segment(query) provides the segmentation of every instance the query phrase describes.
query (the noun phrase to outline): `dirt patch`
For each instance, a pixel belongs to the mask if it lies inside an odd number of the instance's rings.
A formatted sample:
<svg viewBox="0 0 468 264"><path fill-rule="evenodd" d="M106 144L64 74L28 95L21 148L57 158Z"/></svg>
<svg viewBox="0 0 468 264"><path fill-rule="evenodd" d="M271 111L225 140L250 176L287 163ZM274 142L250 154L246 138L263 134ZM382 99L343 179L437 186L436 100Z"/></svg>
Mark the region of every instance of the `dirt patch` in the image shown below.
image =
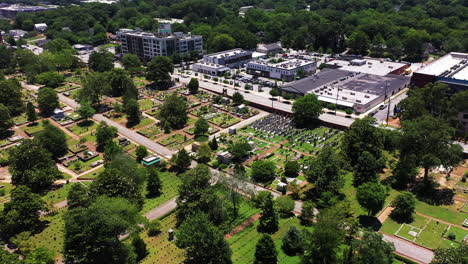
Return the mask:
<svg viewBox="0 0 468 264"><path fill-rule="evenodd" d="M257 214L251 217L240 225L233 229L230 233L226 234L224 238L227 239L231 238L231 237L245 229L248 226L258 219L259 219L261 215L259 214Z"/></svg>

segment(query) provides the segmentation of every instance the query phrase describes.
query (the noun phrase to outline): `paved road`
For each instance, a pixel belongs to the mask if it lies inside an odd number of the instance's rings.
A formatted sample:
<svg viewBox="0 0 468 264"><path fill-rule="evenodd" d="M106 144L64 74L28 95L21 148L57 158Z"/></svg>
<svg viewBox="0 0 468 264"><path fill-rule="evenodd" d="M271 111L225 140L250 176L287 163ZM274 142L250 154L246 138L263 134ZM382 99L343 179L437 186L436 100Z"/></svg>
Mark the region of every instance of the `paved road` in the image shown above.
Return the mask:
<svg viewBox="0 0 468 264"><path fill-rule="evenodd" d="M407 98L407 94L406 92L400 95L395 98L392 98L390 105L390 106L382 110L377 109L378 112L373 116L378 120L379 124L380 123L384 122L386 120L387 116L388 110L390 110L389 115L392 115L394 108L394 106L404 99ZM389 104L387 100L385 104Z"/></svg>
<svg viewBox="0 0 468 264"><path fill-rule="evenodd" d="M162 146L139 134L113 121L106 117L101 114L96 114L92 117L99 122L104 121L108 124L117 128L119 133L124 136L140 145L144 145L149 150L167 158L170 158L174 153L174 152ZM59 94L59 99L66 104L76 109L80 106L76 101L61 94Z"/></svg>
<svg viewBox="0 0 468 264"><path fill-rule="evenodd" d="M156 208L155 208L148 212L143 215L150 220L158 219L159 218L173 210L177 207L177 205L176 201L177 197L176 197L172 199L163 204Z"/></svg>
<svg viewBox="0 0 468 264"><path fill-rule="evenodd" d="M255 92L246 93L242 90L238 90L244 97L245 100L262 106L269 107L285 112L292 113L292 104L287 104L282 102L270 100L270 98L266 97ZM329 114L322 114L319 118L321 121L329 123L336 124L340 126L349 127L354 121L353 119ZM207 80L200 80L200 87L207 90L218 93L222 93L223 89L227 89L227 93L230 97L237 91L232 87L226 85L226 87L206 81ZM188 83L191 79L178 76L181 82Z"/></svg>
<svg viewBox="0 0 468 264"><path fill-rule="evenodd" d="M395 251L400 254L422 263L430 263L434 256L434 252L425 248L416 245L407 241L389 235L383 234L384 240L393 243L395 247Z"/></svg>

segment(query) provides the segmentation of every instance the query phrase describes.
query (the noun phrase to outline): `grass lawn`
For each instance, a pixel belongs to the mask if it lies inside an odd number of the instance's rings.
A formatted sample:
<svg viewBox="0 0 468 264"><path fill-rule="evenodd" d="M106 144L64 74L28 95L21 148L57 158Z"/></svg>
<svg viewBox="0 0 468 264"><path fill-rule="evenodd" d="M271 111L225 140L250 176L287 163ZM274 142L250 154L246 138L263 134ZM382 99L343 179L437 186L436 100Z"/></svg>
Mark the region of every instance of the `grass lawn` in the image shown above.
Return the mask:
<svg viewBox="0 0 468 264"><path fill-rule="evenodd" d="M63 187L47 192L47 194L43 195L42 198L47 204L52 205L61 201L66 200L68 193L72 185L73 184L64 184Z"/></svg>
<svg viewBox="0 0 468 264"><path fill-rule="evenodd" d="M34 122L36 123L29 124L25 126L22 126L21 129L26 133L31 136L33 136L38 133L42 131L44 129L43 124L42 122Z"/></svg>
<svg viewBox="0 0 468 264"><path fill-rule="evenodd" d="M3 190L4 190L5 194L2 196L0 196L0 202L1 202L8 198L10 193L13 188L13 185L9 183L2 183L4 182L0 183L0 186L4 186L0 189Z"/></svg>
<svg viewBox="0 0 468 264"><path fill-rule="evenodd" d="M178 187L181 183L180 178L173 173L169 172L161 172L159 175L162 185L162 193L160 196L153 198L145 198L143 208L141 211L142 214L146 213L151 210L157 207L173 198L177 196L178 191ZM146 196L146 186L144 195Z"/></svg>
<svg viewBox="0 0 468 264"><path fill-rule="evenodd" d="M261 235L257 232L257 228L259 221L257 220L242 231L229 239L228 242L233 252L232 259L234 264L248 264L254 262L254 257L256 244ZM278 263L290 264L291 263L300 263L300 257L296 256L291 257L284 254L281 248L282 242L281 238L291 226L296 226L299 230L304 228L299 224L299 220L295 217L285 219L280 219L279 224L280 228L279 231L272 235L276 247L278 252ZM312 230L312 227L305 227L309 230Z"/></svg>
<svg viewBox="0 0 468 264"><path fill-rule="evenodd" d="M147 257L140 262L146 264L164 263L167 264L178 264L183 263L184 258L184 250L180 249L176 246L174 241L169 241L167 231L171 228L175 230L176 220L175 213L174 213L160 220L161 226L161 232L158 236L148 237L147 232L144 231L140 233L141 238L143 239L147 246L149 253Z"/></svg>
<svg viewBox="0 0 468 264"><path fill-rule="evenodd" d="M64 239L64 225L63 216L67 209L61 209L55 214L49 215L41 219L47 223L47 227L39 233L34 235L30 240L33 242L36 248L43 247L54 251L56 257L61 255L63 247Z"/></svg>
<svg viewBox="0 0 468 264"><path fill-rule="evenodd" d="M157 138L155 137L163 132L158 124L156 124L142 129L137 132L141 134L144 136L152 139Z"/></svg>
<svg viewBox="0 0 468 264"><path fill-rule="evenodd" d="M93 144L91 145L95 145L97 144L97 140L95 134L95 132L91 132L91 133L85 135L80 138L85 138L86 140L86 142Z"/></svg>
<svg viewBox="0 0 468 264"><path fill-rule="evenodd" d="M462 225L465 218L467 218L466 214L459 212L455 209L455 205L442 206L438 206L430 205L424 202L417 201L416 206L416 211L429 216L455 224Z"/></svg>
<svg viewBox="0 0 468 264"><path fill-rule="evenodd" d="M27 117L27 115L26 114L22 114L22 115L14 117L13 120L15 125L20 125L28 122Z"/></svg>
<svg viewBox="0 0 468 264"><path fill-rule="evenodd" d="M133 129L139 129L147 126L153 123L155 123L155 120L150 118L144 117L143 117L137 125L130 127Z"/></svg>
<svg viewBox="0 0 468 264"><path fill-rule="evenodd" d="M71 152L76 153L80 152L86 149L87 147L79 142L78 140L74 139L69 139L68 141L67 139L67 144L68 148Z"/></svg>
<svg viewBox="0 0 468 264"><path fill-rule="evenodd" d="M85 120L87 121L82 121L78 123L76 123L68 127L67 127L70 131L76 135L81 135L91 131L93 131L98 127L98 123L95 122L91 120Z"/></svg>
<svg viewBox="0 0 468 264"><path fill-rule="evenodd" d="M79 174L87 171L91 169L92 169L91 164L96 161L101 160L102 158L101 156L97 156L93 158L85 162L84 162L80 160L75 162L71 165L70 165L69 169L72 169L75 173Z"/></svg>
<svg viewBox="0 0 468 264"><path fill-rule="evenodd" d="M179 133L174 133L176 134L173 134L160 140L158 140L158 143L165 146L175 143L182 143L186 141L187 139L187 137L186 136Z"/></svg>
<svg viewBox="0 0 468 264"><path fill-rule="evenodd" d="M240 120L225 113L223 113L213 118L207 120L210 122L223 128L226 128L230 126L239 122Z"/></svg>
<svg viewBox="0 0 468 264"><path fill-rule="evenodd" d="M97 169L91 172L89 172L78 177L78 179L93 179L97 177L100 173L104 171L105 167L103 166L102 166Z"/></svg>
<svg viewBox="0 0 468 264"><path fill-rule="evenodd" d="M152 100L150 99L144 99L139 101L138 100L140 110L143 111L145 111L155 107L159 105L160 105L160 103Z"/></svg>

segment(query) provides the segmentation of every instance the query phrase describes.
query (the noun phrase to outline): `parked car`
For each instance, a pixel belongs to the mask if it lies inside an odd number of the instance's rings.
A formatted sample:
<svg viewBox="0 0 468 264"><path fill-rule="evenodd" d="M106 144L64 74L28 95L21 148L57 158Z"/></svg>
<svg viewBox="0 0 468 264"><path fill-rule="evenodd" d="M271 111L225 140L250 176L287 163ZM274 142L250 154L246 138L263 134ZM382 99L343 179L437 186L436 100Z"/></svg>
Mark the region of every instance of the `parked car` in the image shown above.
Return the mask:
<svg viewBox="0 0 468 264"><path fill-rule="evenodd" d="M387 106L386 104L382 104L384 105L380 105L379 108L381 110L385 109Z"/></svg>

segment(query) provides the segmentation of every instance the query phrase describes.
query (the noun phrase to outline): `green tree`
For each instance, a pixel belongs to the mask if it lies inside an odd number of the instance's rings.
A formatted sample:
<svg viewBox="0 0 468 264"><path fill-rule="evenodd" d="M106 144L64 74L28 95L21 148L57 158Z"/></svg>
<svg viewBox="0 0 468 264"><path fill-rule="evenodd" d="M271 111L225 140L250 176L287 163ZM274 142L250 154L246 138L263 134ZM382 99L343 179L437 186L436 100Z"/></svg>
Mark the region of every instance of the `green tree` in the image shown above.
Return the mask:
<svg viewBox="0 0 468 264"><path fill-rule="evenodd" d="M5 80L0 80L0 103L6 106L9 110L11 115L15 116L23 111L23 105L21 89L21 84L17 80L13 79L7 79Z"/></svg>
<svg viewBox="0 0 468 264"><path fill-rule="evenodd" d="M155 168L151 167L150 166L147 170L148 172L148 176L146 188L148 197L158 197L161 193L162 187L162 183L159 177L159 173Z"/></svg>
<svg viewBox="0 0 468 264"><path fill-rule="evenodd" d="M243 160L249 155L252 148L247 142L243 141L239 142L233 142L232 144L228 145L228 149L227 149L230 154L232 154L233 158L234 161L239 162Z"/></svg>
<svg viewBox="0 0 468 264"><path fill-rule="evenodd" d="M107 168L99 174L93 182L90 188L90 192L93 197L101 196L102 195L110 197L125 198L140 209L142 208L143 204L143 198L140 190L136 181L132 176L125 173L117 169L113 168Z"/></svg>
<svg viewBox="0 0 468 264"><path fill-rule="evenodd" d="M364 151L358 159L354 167L353 182L354 186L359 186L367 182L374 182L378 181L378 177L377 171L380 166L379 162L375 159L373 155L366 151Z"/></svg>
<svg viewBox="0 0 468 264"><path fill-rule="evenodd" d="M170 74L174 72L174 67L172 62L170 58L165 56L156 56L148 63L146 71L146 77L149 81L153 81L159 89L166 89L170 87L172 83Z"/></svg>
<svg viewBox="0 0 468 264"><path fill-rule="evenodd" d="M314 211L315 209L315 204L311 201L304 201L302 207L301 211L301 215L299 216L301 224L307 226L311 224L313 219L315 215Z"/></svg>
<svg viewBox="0 0 468 264"><path fill-rule="evenodd" d="M369 47L370 47L370 40L366 33L362 31L354 31L350 36L348 40L348 45L350 49L351 47L351 52L356 54L367 55Z"/></svg>
<svg viewBox="0 0 468 264"><path fill-rule="evenodd" d="M286 217L290 216L295 207L295 203L293 199L291 197L287 196L279 196L275 201L279 211L282 216L282 217Z"/></svg>
<svg viewBox="0 0 468 264"><path fill-rule="evenodd" d="M173 157L174 167L177 171L182 172L189 168L191 164L191 158L187 151L183 148L177 154L173 155Z"/></svg>
<svg viewBox="0 0 468 264"><path fill-rule="evenodd" d="M10 149L9 154L9 161L10 165L9 170L12 176L12 183L15 185L24 185L32 189L33 192L40 192L46 190L56 180L62 178L62 175L56 166L51 154L41 146L31 140L26 140L20 145Z"/></svg>
<svg viewBox="0 0 468 264"><path fill-rule="evenodd" d="M85 121L93 117L96 112L94 108L88 103L84 102L86 103L82 103L80 107L78 109L78 114L79 114L81 119L85 120Z"/></svg>
<svg viewBox="0 0 468 264"><path fill-rule="evenodd" d="M379 160L382 156L383 145L384 141L384 137L379 128L375 127L376 121L373 117L366 117L364 118L356 120L345 133L342 143L342 148L344 152L347 156L350 162L351 166L355 166L358 160L362 155L362 153L367 152L372 155L375 160Z"/></svg>
<svg viewBox="0 0 468 264"><path fill-rule="evenodd" d="M134 73L138 72L142 70L141 63L141 62L138 56L134 54L128 53L123 56L121 60L122 64L126 70L132 73Z"/></svg>
<svg viewBox="0 0 468 264"><path fill-rule="evenodd" d="M112 70L114 67L114 55L106 50L102 50L97 52L92 52L89 57L89 68L97 72L104 72Z"/></svg>
<svg viewBox="0 0 468 264"><path fill-rule="evenodd" d="M58 38L54 39L45 44L44 47L47 51L49 51L53 53L57 53L66 50L71 50L72 48L70 44L67 40L61 38Z"/></svg>
<svg viewBox="0 0 468 264"><path fill-rule="evenodd" d="M124 111L127 115L127 126L130 127L137 125L140 122L141 118L141 114L139 106L138 101L134 99L130 99L124 106Z"/></svg>
<svg viewBox="0 0 468 264"><path fill-rule="evenodd" d="M392 219L396 221L401 223L402 222L411 223L413 220L413 215L415 211L416 207L416 200L415 196L411 193L406 191L402 191L392 202L392 207L394 207L390 215Z"/></svg>
<svg viewBox="0 0 468 264"><path fill-rule="evenodd" d="M143 260L149 253L147 249L146 244L143 240L139 235L135 235L132 240L132 245L135 251L136 255L136 260L139 261Z"/></svg>
<svg viewBox="0 0 468 264"><path fill-rule="evenodd" d="M261 205L262 213L259 221L259 225L257 226L257 230L262 233L267 233L272 234L278 231L279 226L278 225L278 217L275 206L274 205L273 197L271 193L268 193L265 197Z"/></svg>
<svg viewBox="0 0 468 264"><path fill-rule="evenodd" d="M214 52L215 52L232 49L235 48L236 42L234 38L227 34L218 34L212 39L210 45L210 49Z"/></svg>
<svg viewBox="0 0 468 264"><path fill-rule="evenodd" d="M51 250L46 248L40 247L35 249L25 257L24 261L24 264L38 264L36 263L45 264L54 264L55 262L54 252Z"/></svg>
<svg viewBox="0 0 468 264"><path fill-rule="evenodd" d="M364 263L387 264L392 264L394 257L394 253L395 248L392 243L384 241L381 233L365 231L364 234L360 240L356 240L357 245L355 249L356 251L354 258L356 262L354 263Z"/></svg>
<svg viewBox="0 0 468 264"><path fill-rule="evenodd" d="M83 88L79 91L78 96L78 101L83 102L89 102L93 105L95 104L99 104L103 96L108 93L111 88L109 82L109 78L107 74L98 72L93 72L86 75L83 80Z"/></svg>
<svg viewBox="0 0 468 264"><path fill-rule="evenodd" d="M137 162L141 162L144 157L148 156L148 151L146 147L142 145L140 145L136 147L136 149L135 153Z"/></svg>
<svg viewBox="0 0 468 264"><path fill-rule="evenodd" d="M207 121L202 117L200 117L196 122L195 124L194 131L195 136L197 137L205 135L208 131L210 127Z"/></svg>
<svg viewBox="0 0 468 264"><path fill-rule="evenodd" d="M263 234L256 244L255 259L254 263L257 264L263 264L276 263L278 262L277 258L277 254L278 254L273 240L270 234Z"/></svg>
<svg viewBox="0 0 468 264"><path fill-rule="evenodd" d="M254 181L265 184L272 182L275 178L276 174L276 167L274 163L274 162L266 160L257 160L252 163L251 170L252 168L251 176Z"/></svg>
<svg viewBox="0 0 468 264"><path fill-rule="evenodd" d="M218 149L218 145L217 140L215 135L212 140L208 143L211 149L214 151Z"/></svg>
<svg viewBox="0 0 468 264"><path fill-rule="evenodd" d="M284 175L287 177L294 178L298 176L299 174L300 168L300 164L296 161L288 161L285 163L284 170Z"/></svg>
<svg viewBox="0 0 468 264"><path fill-rule="evenodd" d="M10 112L6 106L2 104L0 104L0 134L4 135L8 130L9 129L14 126L14 123L10 115Z"/></svg>
<svg viewBox="0 0 468 264"><path fill-rule="evenodd" d="M458 247L452 247L444 249L443 248L435 250L435 254L433 260L432 259L431 264L466 264L466 259L468 255L468 247L466 244L462 244Z"/></svg>
<svg viewBox="0 0 468 264"><path fill-rule="evenodd" d="M118 198L99 197L88 207L80 207L67 211L64 217L65 226L64 239L64 249L63 247L64 258L67 263L136 263L135 255L129 246L120 241L119 237L125 233L135 229L137 224L141 218L136 207L124 199Z"/></svg>
<svg viewBox="0 0 468 264"><path fill-rule="evenodd" d="M27 121L28 120L30 122L35 122L38 118L37 113L36 113L34 105L30 102L28 102L26 106Z"/></svg>
<svg viewBox="0 0 468 264"><path fill-rule="evenodd" d="M299 255L303 253L304 244L304 240L300 231L296 229L296 227L295 226L291 226L287 232L286 232L282 238L282 243L283 241L282 248L283 250L287 255L292 256Z"/></svg>
<svg viewBox="0 0 468 264"><path fill-rule="evenodd" d="M37 79L37 83L44 85L51 88L56 88L60 86L61 86L65 79L63 75L59 73L52 71L48 71L50 72L45 72L38 75L36 81Z"/></svg>
<svg viewBox="0 0 468 264"><path fill-rule="evenodd" d="M116 68L109 73L110 89L109 94L114 97L125 96L130 98L128 99L137 99L138 95L138 91L133 81L125 70Z"/></svg>
<svg viewBox="0 0 468 264"><path fill-rule="evenodd" d="M235 105L239 105L244 103L244 98L241 93L237 92L235 92L232 97L233 102Z"/></svg>
<svg viewBox="0 0 468 264"><path fill-rule="evenodd" d="M442 165L448 167L456 166L462 159L462 150L461 146L452 142L453 129L444 121L438 118L435 118L429 115L425 115L415 119L402 122L402 134L400 143L401 147L400 151L402 160L409 160L413 161L415 165L424 168L424 178L426 182L428 181L429 169Z"/></svg>
<svg viewBox="0 0 468 264"><path fill-rule="evenodd" d="M343 187L345 182L343 175L340 170L341 165L342 161L338 154L330 147L324 147L315 160L314 158L309 165L309 169L305 173L306 177L309 182L314 184L320 194L326 192L331 192L335 194L339 193Z"/></svg>
<svg viewBox="0 0 468 264"><path fill-rule="evenodd" d="M167 123L171 128L175 129L179 129L185 126L188 120L188 111L187 113L188 106L186 100L182 96L178 96L175 92L167 96L164 102L159 109L160 109L159 118L162 123Z"/></svg>
<svg viewBox="0 0 468 264"><path fill-rule="evenodd" d="M47 88L41 88L38 93L37 102L38 102L38 106L42 114L47 116L52 114L56 108L59 108L59 101L57 93L55 90L45 87Z"/></svg>
<svg viewBox="0 0 468 264"><path fill-rule="evenodd" d="M232 252L221 231L209 221L208 217L204 214L199 212L190 218L184 221L180 227L177 236L176 245L180 248L185 249L185 257L186 255L185 263L225 263L227 264L232 263L231 258Z"/></svg>
<svg viewBox="0 0 468 264"><path fill-rule="evenodd" d="M28 187L24 186L19 186L11 191L10 201L4 204L4 208L0 215L0 225L2 232L2 237L8 239L15 235L25 231L33 231L40 226L40 211L46 209L45 203L41 199L39 195L32 193Z"/></svg>
<svg viewBox="0 0 468 264"><path fill-rule="evenodd" d="M67 198L67 203L69 210L79 207L86 207L90 204L91 200L91 198L89 192L88 187L79 182L80 183L74 183L71 187L68 193Z"/></svg>
<svg viewBox="0 0 468 264"><path fill-rule="evenodd" d="M200 145L197 151L197 161L201 163L207 163L211 160L212 156L212 150L208 144L204 144Z"/></svg>
<svg viewBox="0 0 468 264"><path fill-rule="evenodd" d="M193 94L197 93L199 89L199 83L198 79L194 78L191 78L191 79L188 85L187 86L190 92Z"/></svg>
<svg viewBox="0 0 468 264"><path fill-rule="evenodd" d="M322 111L322 107L320 102L315 94L308 94L302 97L301 97L295 101L292 108L293 116L293 120L297 126L302 127L309 127L317 124L318 118Z"/></svg>
<svg viewBox="0 0 468 264"><path fill-rule="evenodd" d="M335 208L322 210L321 211L317 218L318 218L313 232L305 238L306 242L304 249L304 252L301 263L306 264L317 264L338 263L338 255L340 251L340 247L344 241L345 234L342 227L341 227L344 221L344 217L343 213Z"/></svg>
<svg viewBox="0 0 468 264"><path fill-rule="evenodd" d="M102 151L108 143L112 141L112 139L116 137L117 135L117 128L108 125L105 121L101 121L99 125L96 130L96 136L97 148L101 150Z"/></svg>
<svg viewBox="0 0 468 264"><path fill-rule="evenodd" d="M53 158L58 158L66 154L68 151L67 139L65 133L59 128L53 125L47 121L43 121L43 127L44 127L43 131L39 132L35 139L40 146L44 148L51 153Z"/></svg>
<svg viewBox="0 0 468 264"><path fill-rule="evenodd" d="M388 195L387 189L379 183L371 182L361 184L357 190L356 198L360 205L368 211L368 215L374 215L384 207L385 200Z"/></svg>

